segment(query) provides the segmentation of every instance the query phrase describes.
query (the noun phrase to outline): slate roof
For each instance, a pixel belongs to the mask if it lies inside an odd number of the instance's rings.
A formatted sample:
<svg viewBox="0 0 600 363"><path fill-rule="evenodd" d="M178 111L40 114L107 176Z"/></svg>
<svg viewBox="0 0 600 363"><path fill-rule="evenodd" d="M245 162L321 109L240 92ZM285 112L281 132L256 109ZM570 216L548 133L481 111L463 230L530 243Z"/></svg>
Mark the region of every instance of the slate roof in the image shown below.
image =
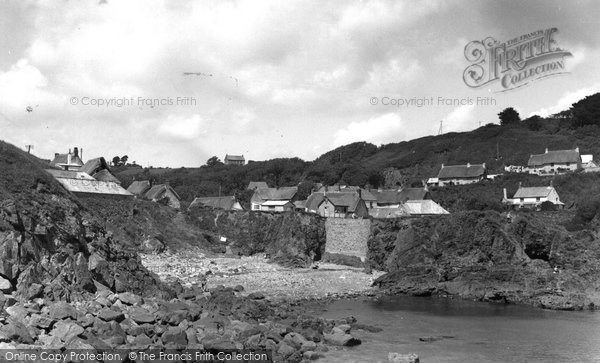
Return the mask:
<svg viewBox="0 0 600 363"><path fill-rule="evenodd" d="M409 216L409 214L402 205L398 207L395 207L373 208L369 210L369 215L373 217L378 219L387 218L396 218Z"/></svg>
<svg viewBox="0 0 600 363"><path fill-rule="evenodd" d="M528 198L547 197L555 188L548 186L546 187L520 187L514 195L513 198Z"/></svg>
<svg viewBox="0 0 600 363"><path fill-rule="evenodd" d="M130 192L135 195L143 196L151 187L150 182L147 180L143 181L135 181L126 189Z"/></svg>
<svg viewBox="0 0 600 363"><path fill-rule="evenodd" d="M245 159L243 155L229 155L227 154L225 158L226 161L245 161Z"/></svg>
<svg viewBox="0 0 600 363"><path fill-rule="evenodd" d="M442 166L438 174L438 179L470 178L482 177L485 173L485 164L471 164L467 165L442 165Z"/></svg>
<svg viewBox="0 0 600 363"><path fill-rule="evenodd" d="M318 210L319 205L327 198L333 205L343 207L347 207L349 212L354 212L361 198L359 197L358 193L354 192L335 192L321 193L315 192L310 195L306 202L306 208L310 211L314 211Z"/></svg>
<svg viewBox="0 0 600 363"><path fill-rule="evenodd" d="M57 178L56 180L60 182L66 189L74 193L101 194L127 196L133 196L132 194L116 183L103 181L75 179Z"/></svg>
<svg viewBox="0 0 600 363"><path fill-rule="evenodd" d="M199 197L195 198L193 202L190 204L189 208L191 208L199 206L203 206L210 207L215 209L232 210L237 201L236 196L223 196L219 197Z"/></svg>
<svg viewBox="0 0 600 363"><path fill-rule="evenodd" d="M77 171L71 171L51 169L46 169L47 172L51 174L54 178L76 179L89 180L96 180L88 174L83 172Z"/></svg>
<svg viewBox="0 0 600 363"><path fill-rule="evenodd" d="M407 212L411 215L432 215L449 214L449 212L432 200L409 200L402 205Z"/></svg>
<svg viewBox="0 0 600 363"><path fill-rule="evenodd" d="M581 158L579 152L576 150L556 150L552 151L548 151L543 154L537 154L531 155L528 162L528 166L532 167L545 165L553 163L557 164L572 163L581 163Z"/></svg>
<svg viewBox="0 0 600 363"><path fill-rule="evenodd" d="M249 182L247 189L249 190L260 189L264 189L268 188L268 186L266 182L262 181L256 182L251 182L253 181Z"/></svg>

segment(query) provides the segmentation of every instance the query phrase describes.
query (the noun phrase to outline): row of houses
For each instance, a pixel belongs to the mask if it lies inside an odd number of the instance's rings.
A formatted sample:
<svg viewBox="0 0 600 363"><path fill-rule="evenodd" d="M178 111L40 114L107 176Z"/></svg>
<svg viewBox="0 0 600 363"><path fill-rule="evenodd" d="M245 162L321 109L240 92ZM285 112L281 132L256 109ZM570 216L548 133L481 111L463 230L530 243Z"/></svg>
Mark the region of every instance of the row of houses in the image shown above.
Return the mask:
<svg viewBox="0 0 600 363"><path fill-rule="evenodd" d="M353 186L322 186L313 191L306 200L297 200L298 187L269 188L264 182L251 182L247 188L254 191L250 203L251 211L274 212L298 211L318 214L324 217L333 218L365 218L371 216L377 218L392 218L404 216L449 214L448 212L431 199L427 188L412 188L393 190L371 190ZM231 195L226 197L212 197L196 198L190 207L202 206L230 210L239 210L243 208Z"/></svg>

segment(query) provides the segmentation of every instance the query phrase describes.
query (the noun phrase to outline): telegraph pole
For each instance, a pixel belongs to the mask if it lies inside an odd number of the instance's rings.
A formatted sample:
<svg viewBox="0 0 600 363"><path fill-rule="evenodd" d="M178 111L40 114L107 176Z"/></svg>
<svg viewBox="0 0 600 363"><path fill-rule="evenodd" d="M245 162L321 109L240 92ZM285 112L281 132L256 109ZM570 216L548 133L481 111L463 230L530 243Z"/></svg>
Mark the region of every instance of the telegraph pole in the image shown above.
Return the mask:
<svg viewBox="0 0 600 363"><path fill-rule="evenodd" d="M28 153L30 153L31 150L34 149L34 145L27 145L25 146L26 148Z"/></svg>

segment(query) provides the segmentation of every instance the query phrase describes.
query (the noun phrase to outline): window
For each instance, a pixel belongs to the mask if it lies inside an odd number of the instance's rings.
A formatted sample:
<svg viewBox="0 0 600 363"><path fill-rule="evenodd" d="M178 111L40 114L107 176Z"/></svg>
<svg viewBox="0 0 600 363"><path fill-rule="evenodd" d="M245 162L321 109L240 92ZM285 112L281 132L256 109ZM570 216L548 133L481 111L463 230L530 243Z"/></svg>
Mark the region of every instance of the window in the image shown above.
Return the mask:
<svg viewBox="0 0 600 363"><path fill-rule="evenodd" d="M274 211L275 210L275 206L268 206L268 208L270 211Z"/></svg>
<svg viewBox="0 0 600 363"><path fill-rule="evenodd" d="M536 197L536 201L539 202L540 201L540 197Z"/></svg>
<svg viewBox="0 0 600 363"><path fill-rule="evenodd" d="M553 167L554 167L554 163L551 163L550 166Z"/></svg>
<svg viewBox="0 0 600 363"><path fill-rule="evenodd" d="M524 202L524 198L520 198L520 202L523 203Z"/></svg>
<svg viewBox="0 0 600 363"><path fill-rule="evenodd" d="M566 163L566 166L569 167L570 165L570 163Z"/></svg>

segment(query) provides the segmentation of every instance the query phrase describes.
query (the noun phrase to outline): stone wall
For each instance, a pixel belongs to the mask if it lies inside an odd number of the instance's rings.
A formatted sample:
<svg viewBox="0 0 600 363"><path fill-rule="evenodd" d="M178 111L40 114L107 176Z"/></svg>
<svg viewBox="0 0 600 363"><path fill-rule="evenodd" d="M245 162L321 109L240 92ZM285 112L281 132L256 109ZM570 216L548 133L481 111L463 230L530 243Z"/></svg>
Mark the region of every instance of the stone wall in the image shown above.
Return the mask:
<svg viewBox="0 0 600 363"><path fill-rule="evenodd" d="M354 219L328 218L325 223L326 229L326 243L325 252L329 254L338 254L358 257L364 263L367 253L367 244L370 235L371 221L368 219Z"/></svg>

